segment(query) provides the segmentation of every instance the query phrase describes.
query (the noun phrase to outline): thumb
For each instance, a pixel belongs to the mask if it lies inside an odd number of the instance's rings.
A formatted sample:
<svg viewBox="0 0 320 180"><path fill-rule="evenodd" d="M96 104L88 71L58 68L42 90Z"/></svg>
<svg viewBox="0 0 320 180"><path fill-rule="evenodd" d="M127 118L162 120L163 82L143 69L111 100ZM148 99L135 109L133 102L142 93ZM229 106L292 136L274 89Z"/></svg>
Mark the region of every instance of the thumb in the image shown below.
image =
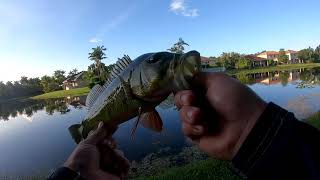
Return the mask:
<svg viewBox="0 0 320 180"><path fill-rule="evenodd" d="M83 141L88 144L96 145L103 141L107 135L107 131L104 127L103 121L102 123L101 121L98 125L97 129L92 133L90 133L86 139Z"/></svg>
<svg viewBox="0 0 320 180"><path fill-rule="evenodd" d="M193 77L192 84L198 87L200 87L206 89L214 82L212 81L215 81L217 77L221 76L225 76L225 74L223 73L215 73L205 72L201 72L197 74Z"/></svg>

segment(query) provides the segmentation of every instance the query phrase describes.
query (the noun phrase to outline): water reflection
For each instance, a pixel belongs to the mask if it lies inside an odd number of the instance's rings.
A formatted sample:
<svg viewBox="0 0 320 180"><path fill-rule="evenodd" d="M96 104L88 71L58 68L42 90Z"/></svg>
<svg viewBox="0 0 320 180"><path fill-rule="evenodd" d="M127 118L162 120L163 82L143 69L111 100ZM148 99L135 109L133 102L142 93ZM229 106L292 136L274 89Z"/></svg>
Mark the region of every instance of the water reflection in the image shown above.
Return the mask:
<svg viewBox="0 0 320 180"><path fill-rule="evenodd" d="M86 96L81 96L83 97L70 97L59 99L38 100L28 99L19 100L13 101L9 101L0 103L0 120L2 120L6 121L19 115L25 115L28 117L32 117L34 113L35 113L41 110L45 110L45 112L49 115L51 115L56 112L63 114L70 112L70 107L69 109L68 104L77 109L82 109L84 104L85 104L85 100Z"/></svg>
<svg viewBox="0 0 320 180"><path fill-rule="evenodd" d="M12 102L0 103L0 152L5 152L0 155L0 175L13 174L22 174L30 175L41 170L45 172L61 165L74 148L75 144L67 129L73 124L80 123L87 112L85 106L85 97L70 97L68 98L37 101L28 99L16 102ZM241 82L246 84L260 96L267 101L272 101L281 106L295 113L298 118L305 118L310 114L319 111L320 103L320 85L319 81L320 69L299 69L291 71L281 71L247 74L239 74L236 76ZM160 134L154 132L141 126L137 130L134 141L131 140L130 135L131 130L134 125L134 121L130 120L120 125L114 137L118 144L118 148L123 151L125 155L130 161L135 160L139 160L152 152L156 152L160 149L169 147L177 152L182 148L189 145L181 132L181 122L177 111L174 106L173 99L173 94L168 99L159 105L157 109L163 121L164 131ZM300 83L304 83L300 90ZM306 88L309 85L314 88Z"/></svg>
<svg viewBox="0 0 320 180"><path fill-rule="evenodd" d="M283 86L287 86L289 82L295 84L297 88L308 88L312 87L317 84L320 84L320 68L314 68L312 69L299 69L288 71L275 71L256 73L240 73L234 76L236 78L241 82L244 84L252 85L257 83L267 85L273 85L280 84Z"/></svg>

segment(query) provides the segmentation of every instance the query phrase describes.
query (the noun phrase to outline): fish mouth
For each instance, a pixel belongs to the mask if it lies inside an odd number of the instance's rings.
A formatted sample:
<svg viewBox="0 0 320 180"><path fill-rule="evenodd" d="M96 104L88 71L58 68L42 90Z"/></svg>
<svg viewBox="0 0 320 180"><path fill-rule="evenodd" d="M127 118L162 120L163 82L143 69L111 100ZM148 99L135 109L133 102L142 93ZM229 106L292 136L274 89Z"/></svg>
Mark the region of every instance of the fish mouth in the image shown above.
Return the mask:
<svg viewBox="0 0 320 180"><path fill-rule="evenodd" d="M191 85L190 83L194 77L194 76L200 72L200 53L196 51L191 51L184 54L179 58L176 60L179 62L175 62L174 70L175 71L170 73L172 73L173 81L173 91L174 93L178 91L183 90L191 89Z"/></svg>

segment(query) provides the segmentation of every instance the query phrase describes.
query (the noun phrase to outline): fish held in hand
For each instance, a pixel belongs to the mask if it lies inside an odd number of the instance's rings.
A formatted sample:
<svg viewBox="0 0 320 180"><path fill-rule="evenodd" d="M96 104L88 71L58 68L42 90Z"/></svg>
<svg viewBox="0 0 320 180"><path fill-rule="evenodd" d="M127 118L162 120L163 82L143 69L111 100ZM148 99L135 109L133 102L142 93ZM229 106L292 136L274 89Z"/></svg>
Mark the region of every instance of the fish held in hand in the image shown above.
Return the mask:
<svg viewBox="0 0 320 180"><path fill-rule="evenodd" d="M88 112L81 124L76 124L69 127L69 130L76 143L80 143L81 139L86 138L91 130L95 129L100 121L104 122L106 126L114 127L135 117L138 116L131 134L133 135L139 122L145 127L160 132L163 124L161 119L155 107L168 97L170 93L182 90L191 89L189 81L200 71L200 54L196 51L191 51L184 54L179 54L167 52L148 53L140 56L133 61L127 55L118 60L110 74L106 83L102 86L97 84L92 89L88 95L86 101L86 105L88 108Z"/></svg>

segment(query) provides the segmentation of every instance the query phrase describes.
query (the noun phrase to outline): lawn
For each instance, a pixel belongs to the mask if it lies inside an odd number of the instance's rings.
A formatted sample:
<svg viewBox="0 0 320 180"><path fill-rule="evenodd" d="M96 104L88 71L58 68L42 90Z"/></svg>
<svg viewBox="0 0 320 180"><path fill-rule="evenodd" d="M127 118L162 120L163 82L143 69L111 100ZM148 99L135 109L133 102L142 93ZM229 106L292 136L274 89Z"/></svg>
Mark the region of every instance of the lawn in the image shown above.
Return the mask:
<svg viewBox="0 0 320 180"><path fill-rule="evenodd" d="M228 162L212 159L209 159L205 160L194 162L185 166L161 170L158 175L146 177L140 177L135 179L142 180L146 179L151 180L164 180L168 179L175 180L173 179L186 180L190 179L213 180L226 180L224 179L233 180L241 179L239 177L232 173L230 169L229 168L229 164Z"/></svg>
<svg viewBox="0 0 320 180"><path fill-rule="evenodd" d="M61 90L48 93L47 93L40 95L32 97L32 99L44 99L57 98L61 98L69 96L80 96L87 95L89 93L90 89L91 88L85 87L84 88L80 88L68 90Z"/></svg>
<svg viewBox="0 0 320 180"><path fill-rule="evenodd" d="M227 73L233 75L241 73L247 74L252 73L259 73L271 71L288 70L303 68L307 68L320 67L320 63L310 63L306 64L291 64L283 65L273 66L257 68L252 69L238 70L228 70Z"/></svg>
<svg viewBox="0 0 320 180"><path fill-rule="evenodd" d="M320 129L320 111L314 114L308 118L307 117L307 121L306 122L310 124L319 129Z"/></svg>

